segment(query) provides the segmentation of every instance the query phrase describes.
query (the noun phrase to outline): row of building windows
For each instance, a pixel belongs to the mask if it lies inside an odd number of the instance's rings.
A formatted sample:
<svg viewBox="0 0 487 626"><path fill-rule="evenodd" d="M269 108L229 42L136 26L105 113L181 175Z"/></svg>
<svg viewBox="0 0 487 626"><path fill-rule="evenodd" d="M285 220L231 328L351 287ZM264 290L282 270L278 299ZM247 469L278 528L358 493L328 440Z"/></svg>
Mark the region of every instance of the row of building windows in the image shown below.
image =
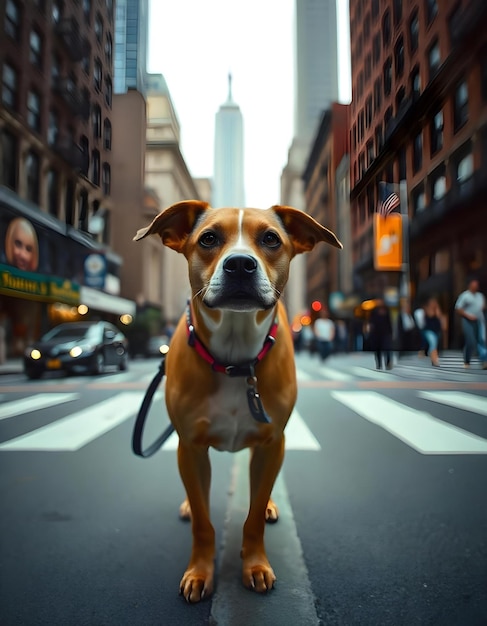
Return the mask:
<svg viewBox="0 0 487 626"><path fill-rule="evenodd" d="M20 28L22 3L17 0L7 0L6 5L6 19L10 26L9 34L14 38L18 35ZM58 22L63 18L65 3L59 0L53 0L51 6L51 16L54 23ZM89 25L91 24L92 8L92 0L82 0L82 9L85 22ZM103 32L103 19L100 13L97 13L95 17L95 33L101 37ZM113 0L105 0L108 19L112 22L113 18ZM46 0L34 0L37 9L41 14L46 14ZM72 0L65 0L69 2Z"/></svg>

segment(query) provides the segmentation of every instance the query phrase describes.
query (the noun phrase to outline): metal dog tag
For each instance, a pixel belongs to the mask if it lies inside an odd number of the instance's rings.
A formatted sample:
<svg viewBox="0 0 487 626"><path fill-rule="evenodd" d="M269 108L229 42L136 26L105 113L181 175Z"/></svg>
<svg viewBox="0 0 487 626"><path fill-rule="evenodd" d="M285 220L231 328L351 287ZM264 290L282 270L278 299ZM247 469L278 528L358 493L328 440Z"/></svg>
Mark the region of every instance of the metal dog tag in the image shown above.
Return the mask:
<svg viewBox="0 0 487 626"><path fill-rule="evenodd" d="M270 423L271 419L266 412L256 387L256 379L252 377L248 382L247 396L249 408L252 415L255 420L262 423Z"/></svg>

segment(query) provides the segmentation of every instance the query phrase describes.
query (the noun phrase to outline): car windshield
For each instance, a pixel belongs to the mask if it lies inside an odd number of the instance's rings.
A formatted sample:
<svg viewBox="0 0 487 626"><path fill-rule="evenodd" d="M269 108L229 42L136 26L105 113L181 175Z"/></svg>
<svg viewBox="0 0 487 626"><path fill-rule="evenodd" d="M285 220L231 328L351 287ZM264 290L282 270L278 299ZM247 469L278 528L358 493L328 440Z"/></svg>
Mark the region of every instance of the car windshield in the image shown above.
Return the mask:
<svg viewBox="0 0 487 626"><path fill-rule="evenodd" d="M74 325L72 326L69 325L65 326L56 327L44 335L43 341L61 340L65 341L76 340L84 338L91 339L95 339L99 334L97 326L80 326Z"/></svg>

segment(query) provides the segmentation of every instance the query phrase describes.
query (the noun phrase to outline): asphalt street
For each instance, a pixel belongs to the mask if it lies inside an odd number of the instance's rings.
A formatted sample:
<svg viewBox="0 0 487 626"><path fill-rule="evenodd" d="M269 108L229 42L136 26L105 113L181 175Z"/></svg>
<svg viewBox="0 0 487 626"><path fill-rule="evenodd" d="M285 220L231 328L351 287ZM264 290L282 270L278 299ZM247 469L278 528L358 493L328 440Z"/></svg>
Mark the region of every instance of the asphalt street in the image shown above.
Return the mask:
<svg viewBox="0 0 487 626"><path fill-rule="evenodd" d="M128 372L72 377L53 376L29 382L15 369L0 377L0 495L3 506L0 521L0 624L10 625L223 625L403 625L478 626L487 624L487 373L476 367L464 372L457 354L444 354L440 370L415 357L402 358L390 372L375 371L371 354L336 355L323 362L305 353L296 355L299 384L298 404L286 431L286 459L273 493L282 513L279 522L266 528L267 553L278 578L275 589L262 597L241 586L239 553L242 527L248 505L247 454L212 453L212 516L218 542L215 594L197 605L187 605L177 591L190 552L190 526L178 520L178 507L184 496L176 464L176 436L171 437L160 452L146 460L135 457L129 447L135 414L159 362L134 360ZM162 385L151 410L148 440L166 427Z"/></svg>

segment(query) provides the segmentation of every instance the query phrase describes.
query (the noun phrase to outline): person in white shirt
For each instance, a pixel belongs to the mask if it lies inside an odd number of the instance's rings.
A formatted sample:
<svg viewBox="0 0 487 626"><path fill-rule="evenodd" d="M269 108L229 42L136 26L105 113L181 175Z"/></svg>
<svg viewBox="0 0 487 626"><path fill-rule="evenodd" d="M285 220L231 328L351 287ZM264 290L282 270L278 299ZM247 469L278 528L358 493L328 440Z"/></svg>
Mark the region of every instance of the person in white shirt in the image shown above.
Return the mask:
<svg viewBox="0 0 487 626"><path fill-rule="evenodd" d="M319 354L322 360L324 360L331 354L333 347L333 343L335 336L335 324L329 317L325 309L321 309L320 316L316 320L313 327L314 334Z"/></svg>
<svg viewBox="0 0 487 626"><path fill-rule="evenodd" d="M464 364L466 368L470 367L470 360L476 349L483 369L487 369L486 325L485 318L486 301L485 296L479 290L479 283L477 279L471 279L468 284L468 288L458 296L455 306L455 310L461 317L461 323L465 341L464 350Z"/></svg>

